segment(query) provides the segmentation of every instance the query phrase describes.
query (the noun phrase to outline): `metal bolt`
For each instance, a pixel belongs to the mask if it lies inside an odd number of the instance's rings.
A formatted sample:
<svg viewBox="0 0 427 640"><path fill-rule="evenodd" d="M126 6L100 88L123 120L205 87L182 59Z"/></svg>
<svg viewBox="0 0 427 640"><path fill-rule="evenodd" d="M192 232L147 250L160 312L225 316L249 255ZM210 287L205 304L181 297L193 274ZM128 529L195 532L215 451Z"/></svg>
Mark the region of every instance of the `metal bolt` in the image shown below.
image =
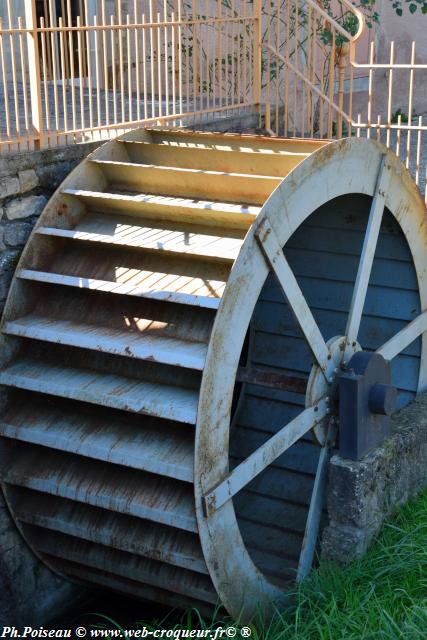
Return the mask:
<svg viewBox="0 0 427 640"><path fill-rule="evenodd" d="M333 377L330 377L328 380L329 383L332 383L333 381Z"/></svg>

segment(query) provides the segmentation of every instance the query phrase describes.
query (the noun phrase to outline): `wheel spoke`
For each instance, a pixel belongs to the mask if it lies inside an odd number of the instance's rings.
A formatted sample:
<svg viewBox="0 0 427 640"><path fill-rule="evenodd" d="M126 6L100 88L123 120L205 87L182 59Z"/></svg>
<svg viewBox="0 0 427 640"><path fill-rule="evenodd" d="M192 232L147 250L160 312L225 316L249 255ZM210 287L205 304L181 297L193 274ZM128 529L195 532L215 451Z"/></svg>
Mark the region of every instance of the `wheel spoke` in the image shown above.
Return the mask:
<svg viewBox="0 0 427 640"><path fill-rule="evenodd" d="M326 372L330 358L329 350L317 324L285 256L275 233L268 220L264 219L258 228L255 234L262 251L269 265L275 274L278 280L292 312L307 341L315 360L326 376Z"/></svg>
<svg viewBox="0 0 427 640"><path fill-rule="evenodd" d="M357 339L371 273L376 248L383 214L385 203L385 191L387 187L390 176L390 169L385 163L385 156L383 156L381 162L366 231L352 298L346 330L347 344L344 354L344 362L350 352L351 346Z"/></svg>
<svg viewBox="0 0 427 640"><path fill-rule="evenodd" d="M297 581L299 582L305 578L311 570L317 541L322 511L324 503L327 474L327 464L329 460L331 451L330 442L330 437L328 437L325 444L322 448L320 453L312 495L307 519L302 548L300 555L297 573Z"/></svg>
<svg viewBox="0 0 427 640"><path fill-rule="evenodd" d="M205 514L210 515L229 500L283 453L327 415L327 399L322 399L315 405L306 409L298 416L279 431L228 474L224 480L204 496Z"/></svg>
<svg viewBox="0 0 427 640"><path fill-rule="evenodd" d="M405 349L425 331L427 331L427 311L425 311L400 331L375 352L387 360L391 360Z"/></svg>

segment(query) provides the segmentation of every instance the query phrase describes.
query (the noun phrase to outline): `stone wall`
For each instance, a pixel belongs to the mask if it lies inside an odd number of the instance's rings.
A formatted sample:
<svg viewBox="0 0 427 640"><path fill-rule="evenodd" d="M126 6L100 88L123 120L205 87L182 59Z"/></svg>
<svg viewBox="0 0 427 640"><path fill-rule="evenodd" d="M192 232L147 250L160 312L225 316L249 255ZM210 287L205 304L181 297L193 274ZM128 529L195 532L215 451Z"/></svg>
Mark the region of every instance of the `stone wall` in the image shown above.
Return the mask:
<svg viewBox="0 0 427 640"><path fill-rule="evenodd" d="M51 195L70 171L89 153L97 147L100 143L88 143L41 151L23 152L16 154L0 156L0 314L3 309L8 290L18 259L36 221Z"/></svg>

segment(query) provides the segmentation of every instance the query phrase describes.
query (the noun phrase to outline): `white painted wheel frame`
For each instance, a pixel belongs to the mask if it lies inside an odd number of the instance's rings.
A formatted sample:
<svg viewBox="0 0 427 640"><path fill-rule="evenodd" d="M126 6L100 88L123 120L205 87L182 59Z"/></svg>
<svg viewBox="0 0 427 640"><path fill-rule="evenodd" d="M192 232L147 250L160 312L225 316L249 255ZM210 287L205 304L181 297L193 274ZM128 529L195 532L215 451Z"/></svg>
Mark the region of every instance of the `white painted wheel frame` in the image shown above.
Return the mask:
<svg viewBox="0 0 427 640"><path fill-rule="evenodd" d="M418 392L427 389L427 360L426 356L427 302L426 272L427 240L426 209L418 190L404 166L396 156L377 142L353 138L332 143L318 150L294 169L271 195L248 233L241 251L233 267L212 331L199 399L195 457L195 488L196 510L200 537L209 572L222 602L233 616L247 619L256 612L258 606L266 607L283 597L283 593L257 569L244 545L234 510L232 496L254 476L254 469L243 468L244 462L229 475L229 432L234 385L242 347L257 300L272 266L312 351L318 367L322 367L326 377L333 381L336 358L328 358L328 349L304 300L281 250L298 227L320 206L337 197L347 194L363 194L374 197L347 326L347 341L344 358L348 357L355 346L383 210L386 206L399 223L410 249L417 277L422 314L378 351L391 360L422 333ZM324 398L319 400L316 413L309 407L297 418L300 436L329 414ZM261 455L254 462L259 472L273 460ZM269 451L275 458L288 447L282 442L280 452Z"/></svg>

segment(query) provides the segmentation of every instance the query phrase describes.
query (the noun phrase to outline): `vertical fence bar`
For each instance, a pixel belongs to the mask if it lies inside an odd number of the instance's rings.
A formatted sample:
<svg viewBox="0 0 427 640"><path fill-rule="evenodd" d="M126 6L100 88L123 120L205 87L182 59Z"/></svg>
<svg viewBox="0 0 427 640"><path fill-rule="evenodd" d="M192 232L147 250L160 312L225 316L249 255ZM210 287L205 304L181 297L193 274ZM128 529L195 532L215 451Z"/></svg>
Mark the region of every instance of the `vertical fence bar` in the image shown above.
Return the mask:
<svg viewBox="0 0 427 640"><path fill-rule="evenodd" d="M117 94L117 81L116 58L116 32L114 16L110 16L111 38L111 60L112 80L113 100L113 104L114 124L118 124L118 117Z"/></svg>
<svg viewBox="0 0 427 640"><path fill-rule="evenodd" d="M81 20L81 16L77 16L77 25L78 29L77 33L78 53L78 63L79 83L80 105L80 124L79 128L82 130L81 137L84 140L86 127L85 114L84 86L84 69L83 50L82 41Z"/></svg>
<svg viewBox="0 0 427 640"><path fill-rule="evenodd" d="M128 94L128 120L130 124L133 120L133 95L132 72L132 60L131 41L130 18L129 12L126 16L126 40L127 56Z"/></svg>
<svg viewBox="0 0 427 640"><path fill-rule="evenodd" d="M147 120L148 118L148 108L147 97L148 93L147 88L147 63L146 58L147 54L146 33L146 17L145 12L142 16L142 46L143 68L143 85L144 107L144 119Z"/></svg>
<svg viewBox="0 0 427 640"><path fill-rule="evenodd" d="M23 95L24 117L24 121L26 133L27 148L30 149L30 136L29 113L28 99L27 84L27 73L25 53L24 43L24 39L22 31L23 27L22 18L21 15L18 19L19 39L20 59L21 71L22 85ZM1 135L0 138L1 141Z"/></svg>
<svg viewBox="0 0 427 640"><path fill-rule="evenodd" d="M20 148L21 127L20 124L20 114L18 92L18 84L16 64L15 53L15 42L13 28L13 15L12 11L11 0L7 0L7 9L9 28L9 45L10 51L11 69L13 88L15 118L15 125L16 137L18 141L18 151Z"/></svg>
<svg viewBox="0 0 427 640"><path fill-rule="evenodd" d="M289 68L290 56L290 26L291 22L290 11L290 0L287 0L286 7L286 33L285 56L286 63L285 66L285 78L284 109L284 136L287 137L288 135L289 121L289 80L290 72Z"/></svg>
<svg viewBox="0 0 427 640"><path fill-rule="evenodd" d="M43 145L43 125L40 68L40 61L37 30L37 21L36 4L35 0L25 0L25 15L26 27L29 31L27 33L27 50L29 69L30 90L31 104L31 114L34 142L34 148L41 148Z"/></svg>
<svg viewBox="0 0 427 640"><path fill-rule="evenodd" d="M393 75L394 53L394 43L393 40L390 44L390 66L388 82L388 91L387 114L387 131L386 144L390 149L391 143L391 134L392 112L392 102L393 80Z"/></svg>
<svg viewBox="0 0 427 640"><path fill-rule="evenodd" d="M374 43L371 41L370 48L369 62L370 66L369 70L368 93L368 109L367 120L368 120L367 136L368 140L371 136L372 111L372 98L373 76L373 67L372 67L374 59Z"/></svg>
<svg viewBox="0 0 427 640"><path fill-rule="evenodd" d="M276 55L275 62L275 132L278 137L279 134L279 89L280 69L280 65L278 57ZM275 12L276 18L276 36L275 38L276 42L275 49L278 53L280 50L280 28L281 16L280 14L281 4L280 0L277 4L277 11Z"/></svg>
<svg viewBox="0 0 427 640"><path fill-rule="evenodd" d="M266 75L266 102L265 125L267 132L271 132L271 35L272 27L271 23L272 19L271 8L271 0L269 0L268 4L267 25L267 43L268 47L266 59L267 74Z"/></svg>
<svg viewBox="0 0 427 640"><path fill-rule="evenodd" d="M262 0L253 0L254 24L254 53L253 60L254 72L253 70L254 78L254 105L259 114L259 126L261 126L262 109L261 100L262 74Z"/></svg>
<svg viewBox="0 0 427 640"><path fill-rule="evenodd" d="M337 138L342 138L343 132L343 118L342 114L344 105L344 92L345 72L347 61L348 51L349 51L347 43L343 43L338 54L338 104L339 110L337 114Z"/></svg>
<svg viewBox="0 0 427 640"><path fill-rule="evenodd" d="M408 127L412 125L413 96L414 78L415 53L415 41L413 41L411 51L411 65L409 83L408 115ZM412 130L408 129L407 134L406 159L406 166L409 170L411 148L411 131Z"/></svg>
<svg viewBox="0 0 427 640"><path fill-rule="evenodd" d="M422 131L421 129L422 125L422 116L418 116L418 121L417 144L416 155L415 180L417 185L420 185L420 169L421 153Z"/></svg>
<svg viewBox="0 0 427 640"><path fill-rule="evenodd" d="M164 24L163 33L164 67L164 76L165 98L165 115L169 117L169 102L170 98L169 81L169 40L168 19L167 4L166 0L164 0L163 5L163 20Z"/></svg>
<svg viewBox="0 0 427 640"><path fill-rule="evenodd" d="M163 109L162 82L162 78L161 55L161 29L160 25L161 21L160 14L158 11L157 16L157 28L156 26L157 34L157 75L158 97L158 124L160 124L163 116Z"/></svg>
<svg viewBox="0 0 427 640"><path fill-rule="evenodd" d="M183 112L183 52L184 48L183 39L183 32L182 23L183 19L182 8L182 0L178 0L178 41L177 45L178 49L178 72L179 110L180 116ZM179 123L182 127L183 123L182 117L179 121Z"/></svg>
<svg viewBox="0 0 427 640"><path fill-rule="evenodd" d="M103 27L102 34L103 60L103 79L105 99L105 125L110 125L109 94L108 62L107 34L107 28L106 5L105 0L102 0L101 9L101 22Z"/></svg>
<svg viewBox="0 0 427 640"><path fill-rule="evenodd" d="M89 25L88 7L86 2L85 4L85 16L86 38L86 48L87 52L86 56L87 60L87 82L88 94L89 116L89 127L90 131L91 139L93 139L93 113L92 90L92 66L91 43L91 35Z"/></svg>
<svg viewBox="0 0 427 640"><path fill-rule="evenodd" d="M332 107L334 94L335 76L335 65L336 43L336 35L335 28L332 28L332 41L329 62L329 75L328 82L329 80L328 103L328 125L327 134L328 138L333 138L333 109Z"/></svg>
<svg viewBox="0 0 427 640"><path fill-rule="evenodd" d="M59 144L60 138L58 133L60 129L59 111L58 88L58 80L59 64L58 59L59 57L57 33L52 30L57 26L54 15L53 0L49 0L49 25L51 30L50 37L50 45L52 61L52 86L54 102L55 129L56 133L56 143Z"/></svg>
<svg viewBox="0 0 427 640"><path fill-rule="evenodd" d="M76 109L75 75L74 54L74 47L72 25L72 21L71 0L67 0L67 5L68 25L69 31L68 35L69 53L69 59L70 79L71 91L72 113L72 125L74 132L77 128ZM73 135L73 140L76 141L76 134Z"/></svg>
<svg viewBox="0 0 427 640"><path fill-rule="evenodd" d="M140 47L138 28L138 17L137 0L134 0L134 34L135 58L135 69L136 91L136 105L137 111L136 116L138 124L141 120L141 110L140 106L141 98L140 100L141 93L140 70L140 60L139 45Z"/></svg>
<svg viewBox="0 0 427 640"><path fill-rule="evenodd" d="M63 19L61 15L58 21L59 30L60 46L60 72L62 83L62 96L63 118L63 129L65 133L65 143L68 144L68 137L67 133L68 129L68 109L67 90L66 71L65 52L65 48L64 39L65 35L63 27Z"/></svg>
<svg viewBox="0 0 427 640"><path fill-rule="evenodd" d="M49 93L48 88L48 68L46 48L46 37L44 17L43 16L40 18L41 38L42 58L43 76L43 80L44 96L46 119L46 128L47 146L51 146L51 142L50 131L51 130L50 121Z"/></svg>

